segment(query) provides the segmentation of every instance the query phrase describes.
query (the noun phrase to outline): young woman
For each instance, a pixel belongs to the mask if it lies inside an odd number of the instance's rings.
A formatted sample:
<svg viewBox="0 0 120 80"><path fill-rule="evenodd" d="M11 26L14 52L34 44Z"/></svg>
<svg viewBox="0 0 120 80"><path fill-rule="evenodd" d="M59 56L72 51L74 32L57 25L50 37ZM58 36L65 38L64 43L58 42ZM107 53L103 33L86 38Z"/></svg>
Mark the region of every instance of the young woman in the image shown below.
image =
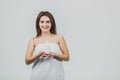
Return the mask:
<svg viewBox="0 0 120 80"><path fill-rule="evenodd" d="M64 74L63 65L63 61L68 61L69 59L69 53L64 37L61 35L56 33L56 26L54 18L50 12L46 11L41 11L38 15L36 21L36 30L37 34L35 38L34 36L29 42L28 47L26 52L25 61L27 65L33 63L32 71L31 76L31 80L64 80Z"/></svg>

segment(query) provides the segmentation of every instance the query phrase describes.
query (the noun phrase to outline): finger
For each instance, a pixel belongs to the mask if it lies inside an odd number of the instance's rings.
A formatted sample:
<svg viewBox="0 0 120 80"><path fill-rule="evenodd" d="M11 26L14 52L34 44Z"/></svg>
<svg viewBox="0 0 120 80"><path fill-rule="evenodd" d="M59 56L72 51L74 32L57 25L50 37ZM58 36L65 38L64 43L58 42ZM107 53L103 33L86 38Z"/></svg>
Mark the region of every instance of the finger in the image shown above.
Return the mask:
<svg viewBox="0 0 120 80"><path fill-rule="evenodd" d="M40 55L44 55L44 52L40 52Z"/></svg>
<svg viewBox="0 0 120 80"><path fill-rule="evenodd" d="M54 54L54 52L51 52L51 56L55 55Z"/></svg>

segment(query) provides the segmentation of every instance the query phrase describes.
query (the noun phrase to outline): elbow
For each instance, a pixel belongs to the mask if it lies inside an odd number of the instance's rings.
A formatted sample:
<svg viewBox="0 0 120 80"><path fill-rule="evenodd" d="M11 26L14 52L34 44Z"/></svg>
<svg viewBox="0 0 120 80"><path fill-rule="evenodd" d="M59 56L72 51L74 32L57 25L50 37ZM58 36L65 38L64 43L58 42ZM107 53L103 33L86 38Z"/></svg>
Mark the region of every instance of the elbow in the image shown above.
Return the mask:
<svg viewBox="0 0 120 80"><path fill-rule="evenodd" d="M29 65L30 63L26 61L26 63L25 61L26 65Z"/></svg>
<svg viewBox="0 0 120 80"><path fill-rule="evenodd" d="M68 62L70 60L68 59L63 60Z"/></svg>
<svg viewBox="0 0 120 80"><path fill-rule="evenodd" d="M69 61L70 59L70 57L68 55L65 60L65 61Z"/></svg>
<svg viewBox="0 0 120 80"><path fill-rule="evenodd" d="M31 62L27 59L25 59L26 66L27 65L31 64L29 63Z"/></svg>
<svg viewBox="0 0 120 80"><path fill-rule="evenodd" d="M68 58L64 61L69 61L71 59Z"/></svg>

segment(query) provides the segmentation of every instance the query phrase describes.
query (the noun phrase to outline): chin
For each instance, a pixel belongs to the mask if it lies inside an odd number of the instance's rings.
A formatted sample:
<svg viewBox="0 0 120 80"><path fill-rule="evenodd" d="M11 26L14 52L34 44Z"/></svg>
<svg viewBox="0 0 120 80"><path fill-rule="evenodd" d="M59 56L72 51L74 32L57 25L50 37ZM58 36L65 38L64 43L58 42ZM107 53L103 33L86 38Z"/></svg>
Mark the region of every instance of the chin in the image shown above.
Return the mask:
<svg viewBox="0 0 120 80"><path fill-rule="evenodd" d="M45 30L42 32L46 32L44 33L49 32L49 30Z"/></svg>

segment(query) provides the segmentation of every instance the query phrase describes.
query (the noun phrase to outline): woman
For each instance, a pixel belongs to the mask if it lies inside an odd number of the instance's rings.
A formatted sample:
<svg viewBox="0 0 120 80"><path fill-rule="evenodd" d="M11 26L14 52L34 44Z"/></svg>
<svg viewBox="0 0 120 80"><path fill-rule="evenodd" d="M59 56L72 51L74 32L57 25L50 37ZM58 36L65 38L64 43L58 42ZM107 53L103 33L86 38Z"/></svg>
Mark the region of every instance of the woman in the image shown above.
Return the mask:
<svg viewBox="0 0 120 80"><path fill-rule="evenodd" d="M64 73L62 61L68 61L69 59L69 52L67 48L67 46L65 40L63 36L56 33L56 26L54 18L50 12L46 11L43 11L39 13L36 20L36 29L37 33L36 37L32 38L29 42L28 47L26 53L25 60L27 65L33 63L32 71L31 76L31 80L64 80Z"/></svg>

